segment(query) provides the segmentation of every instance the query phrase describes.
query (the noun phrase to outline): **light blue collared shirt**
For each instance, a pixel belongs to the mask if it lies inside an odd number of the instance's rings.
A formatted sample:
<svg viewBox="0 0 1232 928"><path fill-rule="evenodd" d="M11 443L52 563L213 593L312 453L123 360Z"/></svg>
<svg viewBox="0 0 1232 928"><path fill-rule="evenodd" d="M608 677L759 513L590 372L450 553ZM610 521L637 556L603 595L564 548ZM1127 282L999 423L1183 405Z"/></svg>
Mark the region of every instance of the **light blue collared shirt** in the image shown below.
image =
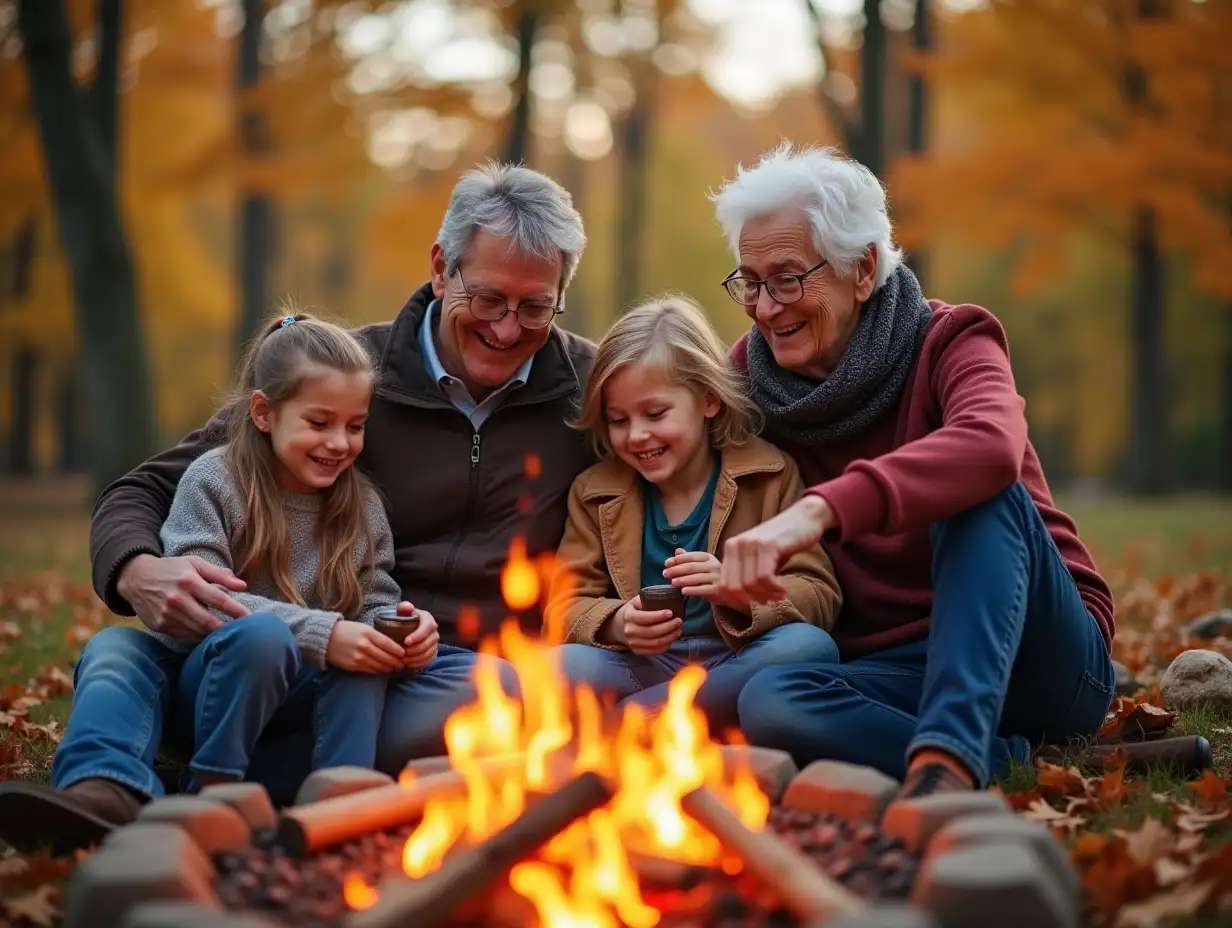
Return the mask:
<svg viewBox="0 0 1232 928"><path fill-rule="evenodd" d="M468 417L476 432L495 409L499 407L512 391L525 385L529 378L533 361L533 354L505 384L491 393L481 402L476 402L463 382L446 371L441 363L435 347L433 328L440 311L440 299L434 299L427 309L419 334L420 348L426 361L429 373L440 386L452 405Z"/></svg>

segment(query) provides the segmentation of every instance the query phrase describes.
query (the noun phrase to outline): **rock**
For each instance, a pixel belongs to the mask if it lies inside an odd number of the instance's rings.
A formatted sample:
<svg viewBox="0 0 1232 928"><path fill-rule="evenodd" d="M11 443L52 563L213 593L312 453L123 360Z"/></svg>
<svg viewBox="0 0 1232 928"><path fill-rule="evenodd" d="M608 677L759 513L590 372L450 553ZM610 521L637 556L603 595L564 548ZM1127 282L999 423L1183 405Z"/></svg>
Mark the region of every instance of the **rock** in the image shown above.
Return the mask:
<svg viewBox="0 0 1232 928"><path fill-rule="evenodd" d="M747 763L760 787L768 796L772 803L778 803L788 785L799 772L794 760L785 752L774 749L751 746L722 745L720 749L723 756L725 767L729 768L740 763Z"/></svg>
<svg viewBox="0 0 1232 928"><path fill-rule="evenodd" d="M173 902L157 901L140 904L129 910L127 918L123 921L123 928L275 928L275 924L252 913L243 914L232 911L225 911L189 902Z"/></svg>
<svg viewBox="0 0 1232 928"><path fill-rule="evenodd" d="M875 768L831 760L819 760L811 763L791 781L783 798L784 805L808 811L836 814L850 821L859 820L878 821L899 787L898 782Z"/></svg>
<svg viewBox="0 0 1232 928"><path fill-rule="evenodd" d="M1143 686L1122 663L1114 661L1113 665L1115 673L1115 691L1117 695L1133 697L1138 691Z"/></svg>
<svg viewBox="0 0 1232 928"><path fill-rule="evenodd" d="M1173 709L1184 709L1205 703L1219 709L1232 709L1232 661L1217 652L1203 649L1190 649L1178 655L1164 673L1160 683L1161 698L1165 707Z"/></svg>
<svg viewBox="0 0 1232 928"><path fill-rule="evenodd" d="M305 780L298 791L295 804L300 805L379 787L391 785L395 782L391 776L375 770L356 766L338 766L313 771Z"/></svg>
<svg viewBox="0 0 1232 928"><path fill-rule="evenodd" d="M219 904L213 888L214 868L210 861L185 830L168 823L138 822L115 831L99 850L82 861L76 870L68 889L63 928L96 928L120 924L126 912L142 903L162 900L194 902L206 908L217 908Z"/></svg>
<svg viewBox="0 0 1232 928"><path fill-rule="evenodd" d="M1205 614L1193 620L1186 626L1185 631L1188 636L1205 640L1210 640L1222 635L1227 636L1232 635L1232 609L1219 609Z"/></svg>
<svg viewBox="0 0 1232 928"><path fill-rule="evenodd" d="M277 815L265 787L258 783L238 782L213 785L205 788L199 794L201 798L223 803L235 809L247 823L252 832L275 827L277 823Z"/></svg>
<svg viewBox="0 0 1232 928"><path fill-rule="evenodd" d="M926 859L962 849L993 844L1022 844L1029 847L1049 870L1057 884L1073 904L1078 904L1080 893L1079 877L1063 844L1042 824L1014 815L993 814L964 816L948 823L937 832L929 844Z"/></svg>
<svg viewBox="0 0 1232 928"><path fill-rule="evenodd" d="M1028 845L1017 843L988 843L930 857L922 869L911 901L928 909L939 922L949 928L984 928L993 924L999 928L1079 928L1080 908L1057 884L1050 870Z"/></svg>
<svg viewBox="0 0 1232 928"><path fill-rule="evenodd" d="M944 792L915 799L897 800L890 803L882 819L881 828L889 836L899 838L912 853L921 853L935 834L944 826L953 820L970 815L983 814L1012 815L1012 811L999 793L972 790Z"/></svg>
<svg viewBox="0 0 1232 928"><path fill-rule="evenodd" d="M808 928L937 928L938 923L927 910L908 905L891 903L876 905L859 914L833 916L812 924Z"/></svg>
<svg viewBox="0 0 1232 928"><path fill-rule="evenodd" d="M164 822L182 827L207 855L247 847L251 842L252 836L250 826L232 806L198 796L178 795L159 799L144 806L138 815L137 822Z"/></svg>

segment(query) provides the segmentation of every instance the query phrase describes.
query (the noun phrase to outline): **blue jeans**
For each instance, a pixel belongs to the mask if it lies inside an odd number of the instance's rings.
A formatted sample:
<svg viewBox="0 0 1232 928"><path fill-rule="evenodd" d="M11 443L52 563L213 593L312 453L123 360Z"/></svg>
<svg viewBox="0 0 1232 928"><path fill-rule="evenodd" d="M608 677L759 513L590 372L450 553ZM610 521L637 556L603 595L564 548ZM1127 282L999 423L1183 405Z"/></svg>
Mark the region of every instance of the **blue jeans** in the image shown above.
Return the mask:
<svg viewBox="0 0 1232 928"><path fill-rule="evenodd" d="M185 659L143 629L129 626L104 627L88 642L74 669L74 702L65 733L53 760L52 786L64 789L83 779L99 777L118 782L148 797L161 797L166 790L153 768L166 727L169 743L186 741L186 734L165 723L172 716L172 700ZM444 752L443 731L444 721L457 708L477 698L470 674L479 655L466 649L441 645L436 659L425 668L389 682L384 717L377 735L376 767L395 776L409 760ZM272 716L251 755L247 779L265 784L277 802L288 803L311 768L314 743L312 713L307 700L289 695L283 709ZM505 686L511 694L516 694L516 679ZM513 669L503 664L507 682Z"/></svg>
<svg viewBox="0 0 1232 928"><path fill-rule="evenodd" d="M759 673L746 685L738 704L740 725L751 743L788 750L800 765L822 758L870 765L902 780L910 755L923 748L940 748L959 758L983 785L1009 769L1011 759L1028 762L1031 745L1095 734L1113 699L1114 673L1107 647L1027 490L1017 483L993 499L931 526L933 609L928 638L843 663L773 668Z"/></svg>
<svg viewBox="0 0 1232 928"><path fill-rule="evenodd" d="M799 622L777 626L733 652L719 636L679 638L663 654L643 656L575 643L563 645L559 650L562 671L572 685L587 685L599 695L633 703L655 710L666 702L670 680L688 663L699 663L708 673L693 702L707 715L712 732L737 725L736 707L742 688L755 673L770 666L804 662L830 663L839 660L838 648L829 634L820 628Z"/></svg>

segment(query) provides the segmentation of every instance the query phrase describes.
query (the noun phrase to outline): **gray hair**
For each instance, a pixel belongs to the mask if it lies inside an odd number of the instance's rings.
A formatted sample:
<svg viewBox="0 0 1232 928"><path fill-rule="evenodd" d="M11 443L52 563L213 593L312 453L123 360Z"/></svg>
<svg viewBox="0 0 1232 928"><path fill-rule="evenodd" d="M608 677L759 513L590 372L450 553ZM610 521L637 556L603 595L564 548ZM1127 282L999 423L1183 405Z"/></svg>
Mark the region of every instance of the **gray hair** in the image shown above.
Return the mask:
<svg viewBox="0 0 1232 928"><path fill-rule="evenodd" d="M831 147L794 149L790 142L783 142L775 149L764 154L754 168L737 167L737 176L710 198L715 204L717 218L737 261L742 227L751 219L794 205L804 209L812 225L813 241L818 253L832 264L841 276L849 275L870 244L877 248L876 290L903 261L902 251L894 243L884 187L869 169Z"/></svg>
<svg viewBox="0 0 1232 928"><path fill-rule="evenodd" d="M562 285L567 287L573 277L587 242L582 220L567 189L545 175L522 166L490 162L466 173L454 188L437 237L445 257L447 274L454 274L475 232L480 229L509 240L515 252L550 259L560 256L562 262Z"/></svg>

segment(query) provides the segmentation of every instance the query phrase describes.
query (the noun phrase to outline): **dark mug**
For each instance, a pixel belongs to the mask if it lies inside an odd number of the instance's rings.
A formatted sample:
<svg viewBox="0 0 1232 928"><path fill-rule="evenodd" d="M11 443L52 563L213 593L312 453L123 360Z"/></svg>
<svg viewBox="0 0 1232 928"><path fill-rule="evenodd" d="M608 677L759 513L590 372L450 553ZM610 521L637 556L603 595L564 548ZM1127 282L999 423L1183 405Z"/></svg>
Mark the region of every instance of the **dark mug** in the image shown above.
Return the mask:
<svg viewBox="0 0 1232 928"><path fill-rule="evenodd" d="M671 610L673 617L684 618L685 604L684 597L680 590L669 584L643 587L638 593L643 611Z"/></svg>
<svg viewBox="0 0 1232 928"><path fill-rule="evenodd" d="M404 644L405 638L419 626L421 616L416 612L409 616L399 615L396 606L381 608L376 614L373 627L400 646Z"/></svg>

